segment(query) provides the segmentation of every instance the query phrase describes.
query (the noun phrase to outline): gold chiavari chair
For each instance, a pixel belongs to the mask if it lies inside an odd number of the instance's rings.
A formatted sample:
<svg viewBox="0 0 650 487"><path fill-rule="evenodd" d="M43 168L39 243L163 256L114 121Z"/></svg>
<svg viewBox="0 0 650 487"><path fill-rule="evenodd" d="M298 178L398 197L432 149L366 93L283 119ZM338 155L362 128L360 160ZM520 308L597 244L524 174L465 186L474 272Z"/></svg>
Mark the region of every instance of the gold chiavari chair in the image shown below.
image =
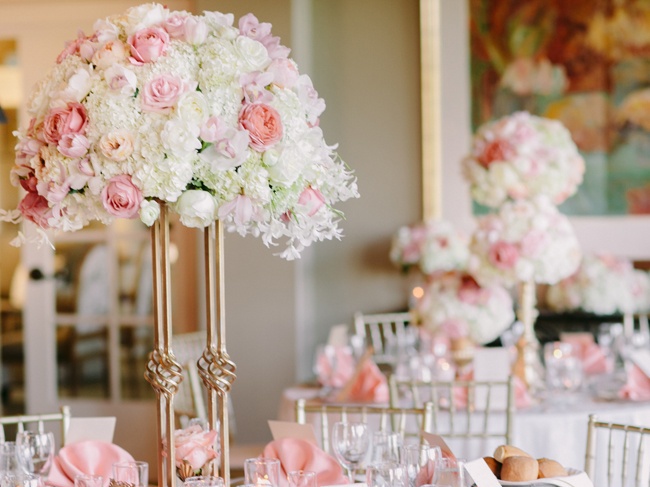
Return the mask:
<svg viewBox="0 0 650 487"><path fill-rule="evenodd" d="M514 377L510 376L506 381L476 381L472 380L432 381L400 380L393 374L389 378L390 403L392 407L404 406L413 407L420 407L427 402L432 403L432 427L434 432L446 438L473 439L500 439L506 444L512 444L513 417L515 412Z"/></svg>
<svg viewBox="0 0 650 487"><path fill-rule="evenodd" d="M409 312L388 313L374 314L367 314L360 312L354 313L354 320L355 334L364 338L367 346L372 347L374 354L374 360L378 365L387 364L392 364L395 358L391 354L391 349L407 343L408 337L407 326L414 321L413 315Z"/></svg>
<svg viewBox="0 0 650 487"><path fill-rule="evenodd" d="M300 424L308 424L308 421L312 421L320 435L320 446L326 452L330 453L330 425L340 421L359 421L370 424L374 430L382 432L393 432L398 433L404 437L420 437L421 432L430 432L433 406L431 403L426 403L420 408L407 408L372 405L309 404L305 399L299 399L296 403L296 421Z"/></svg>
<svg viewBox="0 0 650 487"><path fill-rule="evenodd" d="M52 422L60 422L61 445L65 445L67 432L70 423L71 413L69 406L61 406L59 413L51 413L27 415L5 416L0 418L0 442L5 442L5 427L9 425L16 425L18 432L25 431L26 427L36 423L36 431L40 433L45 432L45 423Z"/></svg>
<svg viewBox="0 0 650 487"><path fill-rule="evenodd" d="M596 487L623 487L634 486L638 487L650 485L650 450L647 449L650 436L650 427L645 427L600 421L593 414L589 416L585 460L585 471ZM606 475L597 472L597 464L606 465Z"/></svg>

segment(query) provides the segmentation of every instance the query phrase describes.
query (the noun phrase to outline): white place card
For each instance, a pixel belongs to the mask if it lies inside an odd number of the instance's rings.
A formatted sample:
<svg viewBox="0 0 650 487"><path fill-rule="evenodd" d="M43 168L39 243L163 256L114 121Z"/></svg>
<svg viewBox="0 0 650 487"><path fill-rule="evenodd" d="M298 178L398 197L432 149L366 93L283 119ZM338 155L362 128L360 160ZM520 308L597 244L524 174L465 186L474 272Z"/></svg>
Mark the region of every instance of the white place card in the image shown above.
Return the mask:
<svg viewBox="0 0 650 487"><path fill-rule="evenodd" d="M511 372L511 359L509 351L505 348L501 347L481 347L476 349L473 361L475 381L506 381ZM507 404L507 387L505 386L493 386L490 400L492 405L496 408L505 408ZM475 391L475 396L476 404L485 404L487 397L487 387L478 387Z"/></svg>
<svg viewBox="0 0 650 487"><path fill-rule="evenodd" d="M641 369L642 372L650 379L650 350L636 350L630 353L630 360Z"/></svg>
<svg viewBox="0 0 650 487"><path fill-rule="evenodd" d="M112 443L113 439L116 421L116 417L71 417L68 429L66 433L66 445L81 441L94 440Z"/></svg>
<svg viewBox="0 0 650 487"><path fill-rule="evenodd" d="M318 444L315 433L313 424L301 424L294 422L269 420L268 423L274 440L284 439L285 438L302 439L310 442L318 446Z"/></svg>
<svg viewBox="0 0 650 487"><path fill-rule="evenodd" d="M348 345L348 325L344 324L333 325L330 329L327 344L333 346L339 346L343 347Z"/></svg>
<svg viewBox="0 0 650 487"><path fill-rule="evenodd" d="M478 459L464 463L465 469L470 476L477 487L501 487L500 483L483 458L478 458Z"/></svg>

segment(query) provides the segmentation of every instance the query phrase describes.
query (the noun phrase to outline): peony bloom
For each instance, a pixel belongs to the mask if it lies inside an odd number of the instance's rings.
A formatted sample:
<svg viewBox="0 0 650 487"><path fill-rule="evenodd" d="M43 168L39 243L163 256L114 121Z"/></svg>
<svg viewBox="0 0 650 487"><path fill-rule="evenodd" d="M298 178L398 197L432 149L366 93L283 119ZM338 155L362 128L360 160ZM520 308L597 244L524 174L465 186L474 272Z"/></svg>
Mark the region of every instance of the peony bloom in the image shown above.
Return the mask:
<svg viewBox="0 0 650 487"><path fill-rule="evenodd" d="M283 131L283 127L279 113L269 105L261 104L248 104L241 111L239 117L241 128L249 131L250 145L256 150L262 152L271 147L282 139Z"/></svg>

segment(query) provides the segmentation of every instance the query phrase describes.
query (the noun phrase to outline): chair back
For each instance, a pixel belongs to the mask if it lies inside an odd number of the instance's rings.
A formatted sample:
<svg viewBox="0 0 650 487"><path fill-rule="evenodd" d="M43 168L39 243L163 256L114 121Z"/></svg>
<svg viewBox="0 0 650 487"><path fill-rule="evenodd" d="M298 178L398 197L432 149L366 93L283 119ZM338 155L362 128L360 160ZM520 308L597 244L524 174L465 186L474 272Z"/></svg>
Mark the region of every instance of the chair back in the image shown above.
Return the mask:
<svg viewBox="0 0 650 487"><path fill-rule="evenodd" d="M365 314L357 311L354 315L355 334L365 339L367 346L372 346L374 353L374 359L377 364L392 364L396 358L392 355L396 347L407 344L409 336L407 330L407 325L414 321L412 313L407 312L372 314Z"/></svg>
<svg viewBox="0 0 650 487"><path fill-rule="evenodd" d="M650 443L650 427L644 427L600 421L593 414L589 416L586 447L585 463L584 467L585 471L596 487L611 487L646 486L650 485L650 452L648 444ZM605 466L605 472L599 472L598 465Z"/></svg>
<svg viewBox="0 0 650 487"><path fill-rule="evenodd" d="M497 439L511 445L513 419L515 410L514 377L510 376L507 380L493 381L458 380L450 381L429 381L401 380L392 374L389 379L390 406L420 407L426 402L432 402L432 426L435 433L446 438L477 439Z"/></svg>
<svg viewBox="0 0 650 487"><path fill-rule="evenodd" d="M17 432L22 432L27 430L29 425L35 424L37 432L41 433L45 432L45 423L52 422L56 422L60 423L61 445L65 445L67 432L69 427L71 414L70 407L63 405L58 413L52 413L28 415L5 416L0 418L0 442L6 441L5 434L5 426L10 425L17 425Z"/></svg>
<svg viewBox="0 0 650 487"><path fill-rule="evenodd" d="M431 403L426 403L420 408L396 408L388 406L368 405L312 404L303 399L299 399L296 403L296 422L300 424L307 424L309 420L316 427L320 437L320 445L323 450L330 453L330 426L337 422L360 421L369 424L373 430L381 432L397 432L403 437L419 437L422 431L431 432L432 407Z"/></svg>

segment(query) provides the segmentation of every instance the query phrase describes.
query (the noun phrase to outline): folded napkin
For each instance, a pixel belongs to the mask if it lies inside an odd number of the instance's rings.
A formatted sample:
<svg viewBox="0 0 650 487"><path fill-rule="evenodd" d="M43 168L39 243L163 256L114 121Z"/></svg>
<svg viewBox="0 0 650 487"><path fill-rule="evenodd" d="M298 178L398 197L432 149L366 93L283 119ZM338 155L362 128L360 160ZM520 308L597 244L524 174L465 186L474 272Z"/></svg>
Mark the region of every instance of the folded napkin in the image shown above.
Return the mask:
<svg viewBox="0 0 650 487"><path fill-rule="evenodd" d="M318 382L323 386L335 388L341 388L351 379L354 374L356 365L351 347L335 346L328 345L319 352L316 362L316 369Z"/></svg>
<svg viewBox="0 0 650 487"><path fill-rule="evenodd" d="M650 400L650 378L634 363L628 370L626 384L620 389L618 394L620 398L636 401L646 401Z"/></svg>
<svg viewBox="0 0 650 487"><path fill-rule="evenodd" d="M593 334L562 334L561 341L572 345L583 366L583 371L585 375L594 375L612 372L614 363L605 353L601 347L593 340Z"/></svg>
<svg viewBox="0 0 650 487"><path fill-rule="evenodd" d="M279 459L281 466L280 487L288 487L287 473L296 470L314 471L317 475L317 486L345 484L348 480L337 460L309 441L301 439L285 438L270 442L264 449L262 456L268 458Z"/></svg>
<svg viewBox="0 0 650 487"><path fill-rule="evenodd" d="M76 475L102 475L104 482L104 487L108 486L109 481L112 474L112 464L119 462L133 461L134 459L130 454L120 447L111 443L93 440L87 440L74 443L64 446L55 457L46 484L55 487L73 487Z"/></svg>
<svg viewBox="0 0 650 487"><path fill-rule="evenodd" d="M381 371L369 354L365 354L358 365L354 375L339 394L334 399L339 402L370 403L388 403L389 399L389 390L386 377Z"/></svg>
<svg viewBox="0 0 650 487"><path fill-rule="evenodd" d="M515 406L518 409L526 409L532 405L532 399L525 384L518 376L514 376L514 384ZM466 387L455 387L453 393L456 406L460 408L464 408L467 406L468 388ZM469 381L473 380L473 371L471 371L459 377L459 380L465 380Z"/></svg>

